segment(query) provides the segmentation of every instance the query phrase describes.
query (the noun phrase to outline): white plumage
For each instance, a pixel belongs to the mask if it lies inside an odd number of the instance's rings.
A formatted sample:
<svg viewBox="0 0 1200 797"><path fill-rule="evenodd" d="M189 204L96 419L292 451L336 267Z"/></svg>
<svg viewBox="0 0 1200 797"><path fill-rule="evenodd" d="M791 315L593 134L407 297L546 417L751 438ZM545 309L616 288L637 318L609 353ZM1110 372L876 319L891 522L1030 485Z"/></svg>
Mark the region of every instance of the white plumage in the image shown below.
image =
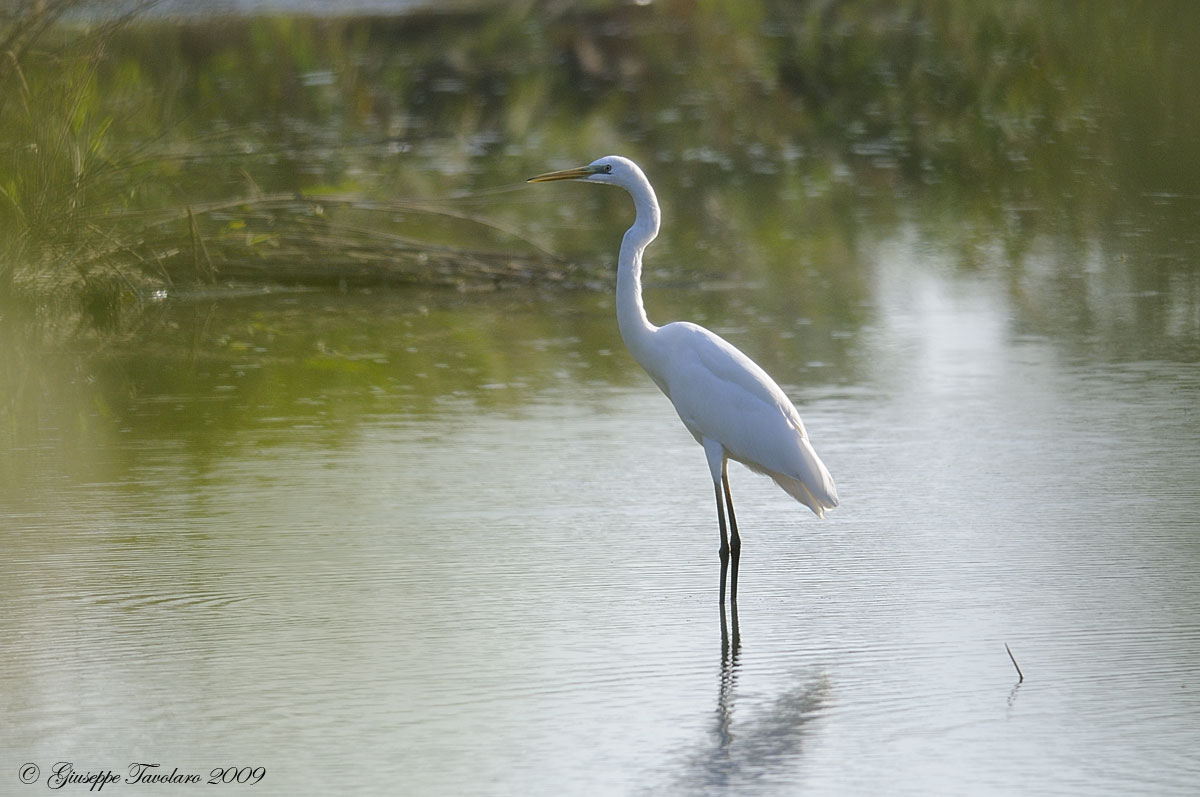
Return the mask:
<svg viewBox="0 0 1200 797"><path fill-rule="evenodd" d="M702 327L688 322L677 322L659 328L652 334L672 355L656 365L660 369L656 380L673 404L685 426L702 445L706 438L720 442L726 456L774 479L786 491L820 516L838 505L836 487L826 467L813 450L802 421L790 399L760 367L730 343Z"/></svg>
<svg viewBox="0 0 1200 797"><path fill-rule="evenodd" d="M617 310L620 333L631 353L671 401L685 426L705 449L715 489L721 537L722 580L721 597L724 601L725 565L733 554L731 600L736 604L737 566L740 543L727 476L727 459L732 459L773 478L780 487L820 516L839 504L834 480L812 446L799 415L789 398L760 366L723 338L691 322L677 322L658 327L649 322L642 302L640 277L643 251L659 232L660 211L653 188L639 167L627 158L609 155L583 167L544 174L529 181L578 180L616 185L631 193L636 209L636 219L623 238L618 261ZM731 524L731 538L726 539L725 508Z"/></svg>

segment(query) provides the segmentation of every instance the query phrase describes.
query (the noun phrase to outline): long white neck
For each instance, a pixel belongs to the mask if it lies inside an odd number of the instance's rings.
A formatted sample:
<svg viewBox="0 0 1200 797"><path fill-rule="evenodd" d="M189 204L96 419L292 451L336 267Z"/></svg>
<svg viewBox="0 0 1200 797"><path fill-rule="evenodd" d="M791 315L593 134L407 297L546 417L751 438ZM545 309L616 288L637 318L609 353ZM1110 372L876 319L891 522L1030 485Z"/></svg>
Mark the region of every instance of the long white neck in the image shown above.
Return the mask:
<svg viewBox="0 0 1200 797"><path fill-rule="evenodd" d="M649 371L648 364L651 353L649 346L652 335L657 328L649 322L643 304L641 284L642 256L644 248L658 235L660 220L660 210L652 187L643 177L640 184L629 189L636 207L636 218L633 225L626 231L619 252L616 295L616 305L619 331L627 347L639 363Z"/></svg>

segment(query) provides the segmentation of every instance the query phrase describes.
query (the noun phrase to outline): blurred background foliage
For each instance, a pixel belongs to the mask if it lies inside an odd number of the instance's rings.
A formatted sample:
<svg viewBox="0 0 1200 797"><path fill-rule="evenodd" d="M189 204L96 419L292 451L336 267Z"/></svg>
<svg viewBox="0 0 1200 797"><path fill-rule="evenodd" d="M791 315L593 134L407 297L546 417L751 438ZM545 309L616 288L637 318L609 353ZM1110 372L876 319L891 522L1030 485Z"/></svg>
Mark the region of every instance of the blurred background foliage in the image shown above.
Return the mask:
<svg viewBox="0 0 1200 797"><path fill-rule="evenodd" d="M97 436L178 429L210 453L244 426L255 445L299 420L335 430L388 406L424 412L454 401L517 405L561 383L605 385L638 377L623 359L611 314L612 263L630 210L622 192L522 183L533 174L621 152L643 163L664 206L664 232L648 257L647 304L660 322L683 317L729 330L772 372L849 385L862 375L861 333L875 323L876 246L893 241L967 273L992 273L1007 287L1014 334L1098 342L1119 357L1200 357L1200 122L1193 67L1200 42L1200 6L1190 2L987 2L979 0L543 2L439 4L385 16L175 14L138 1L10 0L0 6L0 336L8 345L0 361L0 433L24 454L8 462L15 477L45 439L82 460Z"/></svg>
<svg viewBox="0 0 1200 797"><path fill-rule="evenodd" d="M669 0L644 5L534 3L418 8L394 17L169 17L132 3L102 6L28 1L9 5L0 25L6 53L0 79L0 292L61 314L74 303L94 325L117 325L123 309L176 284L271 281L326 284L543 282L564 275L564 260L540 257L540 247L571 258L611 249L611 229L577 229L601 207L619 208L619 197L573 197L551 224L536 218L524 193L488 199L480 193L544 170L617 150L644 162L667 206L666 250L699 247L732 270L777 272L799 263L837 281L839 250L854 246L856 217L869 212L875 221L950 208L961 223L950 238L1001 235L1015 260L1044 226L1085 236L1125 222L1131 196L1145 199L1197 192L1200 142L1192 65L1200 15L1189 3L1126 3L1100 9L1088 2L708 2ZM567 282L606 274L597 268Z"/></svg>
<svg viewBox="0 0 1200 797"><path fill-rule="evenodd" d="M180 392L197 373L208 373L209 389L270 373L277 384L363 382L420 397L421 406L484 384L528 382L545 351L619 349L611 322L611 265L630 208L620 192L522 185L533 174L618 151L640 161L658 188L666 219L646 284L656 319L754 317L757 353L782 362L839 362L839 379L854 378L851 335L870 324L871 244L916 233L918 246L966 270L994 270L1007 281L1019 328L1031 334L1097 335L1143 354L1148 340L1164 341L1178 357L1197 348L1200 113L1193 74L1200 8L1189 2L1094 2L662 0L646 5L552 2L415 7L395 16L176 16L139 1L17 0L0 12L0 322L6 340L41 341L8 351L2 377L14 418L26 417L76 368L110 388L83 401L137 402L139 396ZM314 287L380 293L362 312L337 299L252 298L263 286ZM102 351L99 377L94 360L39 377L41 352L66 346ZM519 285L534 287L533 308L445 296ZM625 373L603 354L587 353L584 373Z"/></svg>

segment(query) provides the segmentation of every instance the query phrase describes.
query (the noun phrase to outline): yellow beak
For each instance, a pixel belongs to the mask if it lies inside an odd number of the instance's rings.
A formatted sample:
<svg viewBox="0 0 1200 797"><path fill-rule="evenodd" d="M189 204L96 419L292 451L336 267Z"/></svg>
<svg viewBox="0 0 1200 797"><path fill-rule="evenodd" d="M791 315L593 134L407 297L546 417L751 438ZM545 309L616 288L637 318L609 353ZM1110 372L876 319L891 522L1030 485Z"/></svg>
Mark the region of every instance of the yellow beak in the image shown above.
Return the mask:
<svg viewBox="0 0 1200 797"><path fill-rule="evenodd" d="M597 172L590 167L586 166L541 174L528 179L527 182L544 182L560 180L583 179L588 177Z"/></svg>

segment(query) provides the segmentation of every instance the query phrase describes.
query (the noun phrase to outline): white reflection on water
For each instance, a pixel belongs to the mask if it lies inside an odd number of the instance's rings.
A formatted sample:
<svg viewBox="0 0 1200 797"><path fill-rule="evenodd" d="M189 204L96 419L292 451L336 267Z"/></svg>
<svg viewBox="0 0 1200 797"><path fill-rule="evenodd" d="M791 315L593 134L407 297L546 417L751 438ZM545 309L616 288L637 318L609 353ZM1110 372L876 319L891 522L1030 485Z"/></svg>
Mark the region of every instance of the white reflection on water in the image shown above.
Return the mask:
<svg viewBox="0 0 1200 797"><path fill-rule="evenodd" d="M839 512L819 523L763 479L734 472L743 535L740 644L723 649L717 613L717 545L704 458L652 386L546 389L521 408L488 413L467 396L420 416L383 411L340 448L301 428L293 441L260 450L251 437L201 459L169 436L134 442L133 469L101 483L55 481L6 516L3 588L4 766L71 759L94 769L142 759L199 771L229 763L267 766L258 793L281 794L333 788L360 793L790 793L800 786L817 793L1191 793L1200 774L1200 616L1197 374L1193 364L1091 360L1050 340L1013 336L1002 292L984 277L947 279L912 267L899 250L882 255L876 321L856 338L860 382L791 390L845 497ZM1027 677L1019 688L1003 643L1010 643Z"/></svg>

